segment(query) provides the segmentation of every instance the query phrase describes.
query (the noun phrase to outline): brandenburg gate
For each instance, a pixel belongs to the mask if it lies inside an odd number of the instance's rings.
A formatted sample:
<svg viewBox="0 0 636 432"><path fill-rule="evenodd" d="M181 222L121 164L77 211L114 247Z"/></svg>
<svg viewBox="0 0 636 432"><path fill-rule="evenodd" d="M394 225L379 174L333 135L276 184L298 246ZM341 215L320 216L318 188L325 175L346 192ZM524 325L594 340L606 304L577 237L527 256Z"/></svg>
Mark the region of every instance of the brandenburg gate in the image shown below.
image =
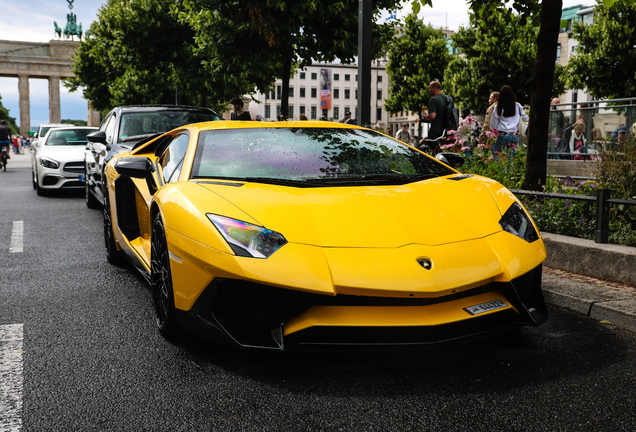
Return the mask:
<svg viewBox="0 0 636 432"><path fill-rule="evenodd" d="M20 134L26 136L30 128L30 101L29 78L47 79L49 83L49 122L58 124L61 120L60 97L60 80L74 76L71 69L73 52L80 42L69 40L52 40L47 43L12 41L0 40L0 77L17 77L19 90L20 128ZM99 113L92 110L87 101L87 120L88 126L99 126Z"/></svg>

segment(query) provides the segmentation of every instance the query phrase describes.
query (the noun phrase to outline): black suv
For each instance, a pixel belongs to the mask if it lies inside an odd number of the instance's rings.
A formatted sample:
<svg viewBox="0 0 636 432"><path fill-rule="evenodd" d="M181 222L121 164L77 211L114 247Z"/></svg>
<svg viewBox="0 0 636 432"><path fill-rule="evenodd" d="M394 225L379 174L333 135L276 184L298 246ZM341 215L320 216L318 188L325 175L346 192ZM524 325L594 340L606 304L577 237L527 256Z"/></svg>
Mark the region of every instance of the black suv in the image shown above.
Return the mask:
<svg viewBox="0 0 636 432"><path fill-rule="evenodd" d="M131 149L137 142L188 124L210 121L223 120L217 113L210 109L206 108L176 105L141 105L116 107L108 113L100 125L99 130L89 135L84 158L86 172L85 185L85 193L86 205L90 208L97 208L104 204L103 186L102 182L104 165L115 155Z"/></svg>

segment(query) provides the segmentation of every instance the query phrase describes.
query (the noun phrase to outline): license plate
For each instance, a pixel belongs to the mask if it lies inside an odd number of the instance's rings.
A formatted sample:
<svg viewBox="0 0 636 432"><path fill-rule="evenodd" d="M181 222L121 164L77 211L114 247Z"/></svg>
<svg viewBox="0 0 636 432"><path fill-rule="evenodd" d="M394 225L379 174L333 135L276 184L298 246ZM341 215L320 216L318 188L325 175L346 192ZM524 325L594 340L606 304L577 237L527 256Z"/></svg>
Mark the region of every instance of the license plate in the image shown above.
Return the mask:
<svg viewBox="0 0 636 432"><path fill-rule="evenodd" d="M507 304L499 300L488 302L477 305L464 308L465 311L472 315L476 315L494 310L504 308L509 306Z"/></svg>

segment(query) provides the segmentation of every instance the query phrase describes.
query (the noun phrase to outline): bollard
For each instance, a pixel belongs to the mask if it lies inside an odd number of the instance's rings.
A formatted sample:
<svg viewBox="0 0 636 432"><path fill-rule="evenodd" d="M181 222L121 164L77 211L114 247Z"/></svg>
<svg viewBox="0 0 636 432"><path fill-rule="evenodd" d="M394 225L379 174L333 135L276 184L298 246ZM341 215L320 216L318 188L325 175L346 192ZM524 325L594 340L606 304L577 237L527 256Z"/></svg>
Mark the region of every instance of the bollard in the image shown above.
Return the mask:
<svg viewBox="0 0 636 432"><path fill-rule="evenodd" d="M610 198L611 194L611 189L596 189L596 220L595 243L608 243L609 231L609 203L607 202Z"/></svg>

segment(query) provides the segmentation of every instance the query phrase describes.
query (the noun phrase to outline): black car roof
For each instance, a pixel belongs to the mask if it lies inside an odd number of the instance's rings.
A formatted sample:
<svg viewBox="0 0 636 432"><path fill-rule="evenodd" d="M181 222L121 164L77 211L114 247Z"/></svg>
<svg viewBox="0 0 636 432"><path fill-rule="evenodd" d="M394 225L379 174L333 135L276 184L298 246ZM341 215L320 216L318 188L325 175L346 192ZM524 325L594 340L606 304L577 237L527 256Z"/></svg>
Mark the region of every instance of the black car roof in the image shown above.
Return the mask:
<svg viewBox="0 0 636 432"><path fill-rule="evenodd" d="M115 108L115 110L128 111L137 111L142 112L146 111L169 110L192 111L210 111L215 112L211 109L206 107L191 106L183 105L166 105L163 104L159 105L140 105L120 106Z"/></svg>

